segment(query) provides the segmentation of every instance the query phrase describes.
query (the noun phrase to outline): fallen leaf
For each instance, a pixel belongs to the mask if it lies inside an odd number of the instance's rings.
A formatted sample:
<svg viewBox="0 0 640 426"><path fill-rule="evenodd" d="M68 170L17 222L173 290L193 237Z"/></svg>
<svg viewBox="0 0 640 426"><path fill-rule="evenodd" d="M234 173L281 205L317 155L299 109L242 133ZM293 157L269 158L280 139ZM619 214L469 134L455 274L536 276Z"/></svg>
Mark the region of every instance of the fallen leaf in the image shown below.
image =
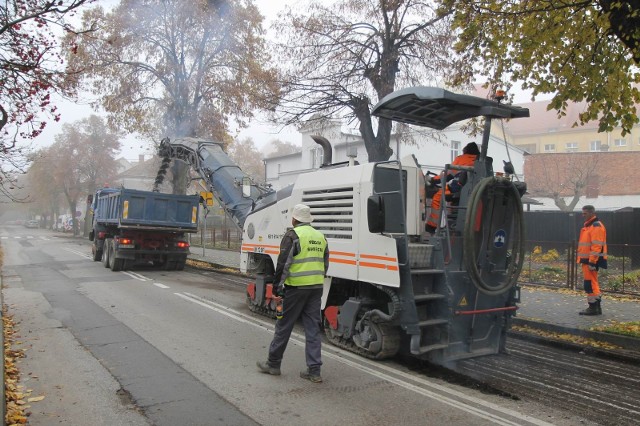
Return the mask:
<svg viewBox="0 0 640 426"><path fill-rule="evenodd" d="M46 398L43 395L41 396L29 398L28 397L27 402L36 402L41 401Z"/></svg>

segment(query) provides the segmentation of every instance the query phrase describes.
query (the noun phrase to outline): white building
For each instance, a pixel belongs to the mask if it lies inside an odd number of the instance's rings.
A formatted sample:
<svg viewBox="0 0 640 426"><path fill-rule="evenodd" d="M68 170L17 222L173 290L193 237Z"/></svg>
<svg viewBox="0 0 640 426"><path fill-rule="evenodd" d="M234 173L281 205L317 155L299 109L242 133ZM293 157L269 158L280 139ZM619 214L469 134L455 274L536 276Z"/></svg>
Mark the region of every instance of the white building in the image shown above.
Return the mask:
<svg viewBox="0 0 640 426"><path fill-rule="evenodd" d="M332 163L348 162L350 154L359 163L368 162L368 156L362 138L357 131L344 130L340 121L333 120L322 123L315 122L300 129L302 142L301 151L296 153L264 159L266 183L277 190L295 182L297 175L318 169L322 164L324 156L323 148L312 139L312 135L324 136L332 145ZM462 131L463 123L457 123L442 131L425 131L419 128L414 132L415 145L398 141L397 135L392 135L391 147L394 151L391 160L413 154L424 171L441 172L446 163L451 163L456 156L462 153L462 148L469 142L476 142L480 147L482 140L482 134L472 137ZM498 136L499 121L494 120L487 155L493 158L493 167L495 172L503 171L503 161L512 161L519 179L523 179L524 151L511 145L506 144L502 136Z"/></svg>

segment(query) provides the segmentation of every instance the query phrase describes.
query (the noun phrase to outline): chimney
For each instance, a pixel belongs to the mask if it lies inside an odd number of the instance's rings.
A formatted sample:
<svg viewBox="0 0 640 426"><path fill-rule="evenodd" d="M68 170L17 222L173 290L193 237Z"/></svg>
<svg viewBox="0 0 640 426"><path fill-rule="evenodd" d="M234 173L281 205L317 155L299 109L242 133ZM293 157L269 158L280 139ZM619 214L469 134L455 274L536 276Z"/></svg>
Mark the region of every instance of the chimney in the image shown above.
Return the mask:
<svg viewBox="0 0 640 426"><path fill-rule="evenodd" d="M139 154L139 163L143 163L145 161L144 156L144 154Z"/></svg>

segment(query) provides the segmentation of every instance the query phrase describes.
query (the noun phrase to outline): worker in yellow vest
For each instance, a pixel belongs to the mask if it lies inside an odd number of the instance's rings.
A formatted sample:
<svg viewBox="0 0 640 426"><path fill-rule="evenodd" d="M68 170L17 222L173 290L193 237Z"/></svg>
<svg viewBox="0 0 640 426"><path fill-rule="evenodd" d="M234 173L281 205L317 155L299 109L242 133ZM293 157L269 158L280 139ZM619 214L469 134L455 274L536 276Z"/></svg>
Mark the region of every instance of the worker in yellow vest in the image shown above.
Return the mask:
<svg viewBox="0 0 640 426"><path fill-rule="evenodd" d="M274 279L274 287L277 295L283 294L283 307L282 318L277 320L274 336L269 348L268 361L258 361L257 366L261 372L273 375L281 375L281 362L292 331L298 318L302 318L305 334L305 351L307 370L301 372L299 376L314 383L322 383L321 370L321 302L324 278L329 265L329 252L327 242L323 234L311 226L312 218L309 206L298 204L292 210L292 222L293 228L286 232L281 242Z"/></svg>

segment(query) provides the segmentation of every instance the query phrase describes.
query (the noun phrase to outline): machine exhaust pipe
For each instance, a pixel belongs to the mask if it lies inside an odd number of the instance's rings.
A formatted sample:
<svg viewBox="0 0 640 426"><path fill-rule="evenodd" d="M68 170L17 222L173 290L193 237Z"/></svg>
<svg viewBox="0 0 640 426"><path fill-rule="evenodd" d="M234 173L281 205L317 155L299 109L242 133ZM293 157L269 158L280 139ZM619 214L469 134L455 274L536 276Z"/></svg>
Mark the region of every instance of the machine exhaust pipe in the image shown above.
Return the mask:
<svg viewBox="0 0 640 426"><path fill-rule="evenodd" d="M328 166L332 164L332 150L331 143L325 138L321 136L317 135L311 135L311 137L318 145L322 146L324 155L323 156L323 161L322 166Z"/></svg>

